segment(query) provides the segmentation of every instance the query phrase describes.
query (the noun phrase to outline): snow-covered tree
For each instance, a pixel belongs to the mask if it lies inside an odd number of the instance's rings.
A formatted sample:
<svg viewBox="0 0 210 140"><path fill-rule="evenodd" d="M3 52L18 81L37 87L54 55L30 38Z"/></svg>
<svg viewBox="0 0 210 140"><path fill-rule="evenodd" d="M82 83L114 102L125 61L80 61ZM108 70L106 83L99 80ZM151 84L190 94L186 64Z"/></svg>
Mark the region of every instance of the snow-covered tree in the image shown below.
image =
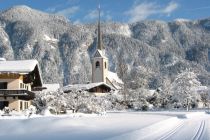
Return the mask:
<svg viewBox="0 0 210 140"><path fill-rule="evenodd" d="M194 108L195 106L196 108L197 104L200 100L200 95L198 94L196 89L200 86L201 86L201 83L199 82L195 73L186 71L187 72L182 72L182 73L178 75L171 85L169 89L169 95L171 101L170 102L173 106L173 107L177 108L181 108L183 107L188 109L190 107Z"/></svg>

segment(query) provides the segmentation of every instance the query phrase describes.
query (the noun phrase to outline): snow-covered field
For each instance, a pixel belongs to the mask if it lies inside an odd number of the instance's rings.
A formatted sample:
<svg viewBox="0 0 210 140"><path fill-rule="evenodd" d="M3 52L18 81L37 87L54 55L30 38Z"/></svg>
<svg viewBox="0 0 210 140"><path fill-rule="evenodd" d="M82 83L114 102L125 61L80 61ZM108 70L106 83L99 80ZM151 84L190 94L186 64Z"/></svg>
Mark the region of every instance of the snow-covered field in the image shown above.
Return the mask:
<svg viewBox="0 0 210 140"><path fill-rule="evenodd" d="M87 115L83 114L78 114L54 116L32 116L30 119L24 116L20 117L0 116L0 140L68 140L99 140L103 139L114 140L141 140L139 139L150 140L157 139L161 140L165 139L186 140L190 139L197 140L197 139L206 140L210 139L210 115L203 112L136 112L111 112L103 115L91 114Z"/></svg>

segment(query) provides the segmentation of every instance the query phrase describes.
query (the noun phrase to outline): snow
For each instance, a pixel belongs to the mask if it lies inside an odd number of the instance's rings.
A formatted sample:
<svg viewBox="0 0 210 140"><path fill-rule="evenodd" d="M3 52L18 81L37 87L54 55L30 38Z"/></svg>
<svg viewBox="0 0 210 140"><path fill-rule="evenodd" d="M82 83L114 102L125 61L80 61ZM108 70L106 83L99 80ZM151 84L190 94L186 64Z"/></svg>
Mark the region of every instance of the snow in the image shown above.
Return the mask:
<svg viewBox="0 0 210 140"><path fill-rule="evenodd" d="M80 84L68 85L64 87L63 86L63 91L66 92L71 90L75 91L80 90L86 90L102 85L104 85L111 88L112 90L113 88L107 84L103 82L99 82L97 83L92 83L84 84Z"/></svg>
<svg viewBox="0 0 210 140"><path fill-rule="evenodd" d="M157 90L149 90L150 95L153 95L156 91Z"/></svg>
<svg viewBox="0 0 210 140"><path fill-rule="evenodd" d="M189 22L191 20L187 19L179 18L174 20L177 22Z"/></svg>
<svg viewBox="0 0 210 140"><path fill-rule="evenodd" d="M6 59L4 58L0 58L0 61L6 61Z"/></svg>
<svg viewBox="0 0 210 140"><path fill-rule="evenodd" d="M42 90L47 92L50 91L57 91L60 87L60 85L58 84L43 84L43 88L44 87L48 88L46 90Z"/></svg>
<svg viewBox="0 0 210 140"><path fill-rule="evenodd" d="M132 34L130 29L128 25L121 25L119 29L119 34L129 37L131 37L131 33Z"/></svg>
<svg viewBox="0 0 210 140"><path fill-rule="evenodd" d="M55 49L56 49L54 46L50 45L50 48L54 50Z"/></svg>
<svg viewBox="0 0 210 140"><path fill-rule="evenodd" d="M113 34L122 35L127 37L131 37L132 35L132 30L131 32L130 28L128 24L119 24L121 25L115 24L111 24L105 28L103 28L103 32L109 34Z"/></svg>
<svg viewBox="0 0 210 140"><path fill-rule="evenodd" d="M44 37L45 40L47 41L58 42L58 39L52 38L45 34Z"/></svg>
<svg viewBox="0 0 210 140"><path fill-rule="evenodd" d="M206 86L198 86L197 87L193 87L192 86L191 91L197 92L206 91L208 90L208 87Z"/></svg>
<svg viewBox="0 0 210 140"><path fill-rule="evenodd" d="M31 45L27 44L26 47L28 50L32 51L32 49Z"/></svg>
<svg viewBox="0 0 210 140"><path fill-rule="evenodd" d="M103 115L99 114L72 114L68 115L48 116L41 116L35 115L29 118L23 116L15 117L0 117L0 139L9 140L17 139L24 140L30 139L31 140L43 139L48 140L57 140L59 139L64 140L75 139L80 140L87 139L96 140L100 139L113 140L137 140L145 139L143 140L162 139L172 139L176 140L185 139L191 139L196 137L200 137L202 139L209 139L210 124L207 122L210 120L209 115L202 112L172 112L166 111L168 112L111 112ZM176 117L179 115L187 115L190 117L184 118Z"/></svg>
<svg viewBox="0 0 210 140"><path fill-rule="evenodd" d="M8 38L6 37L4 37L4 41L7 42L8 42Z"/></svg>
<svg viewBox="0 0 210 140"><path fill-rule="evenodd" d="M116 81L118 83L123 84L123 81L118 77L117 73L116 73L109 71L108 72L108 77L110 81Z"/></svg>
<svg viewBox="0 0 210 140"><path fill-rule="evenodd" d="M18 60L16 61L0 61L0 72L12 72L17 73L15 72L20 73L28 73L34 70L35 66L38 65L38 61L36 60Z"/></svg>
<svg viewBox="0 0 210 140"><path fill-rule="evenodd" d="M78 73L79 70L80 72L80 66L79 65L75 65L72 69L73 74L74 73Z"/></svg>
<svg viewBox="0 0 210 140"><path fill-rule="evenodd" d="M162 39L161 42L164 43L167 41L164 39Z"/></svg>
<svg viewBox="0 0 210 140"><path fill-rule="evenodd" d="M116 89L122 89L123 81L118 77L117 73L116 73L109 71L108 72L108 77L107 77L112 83Z"/></svg>
<svg viewBox="0 0 210 140"><path fill-rule="evenodd" d="M171 63L164 65L167 67L173 66L177 63L181 61L183 60L181 60L175 56L173 56L172 61Z"/></svg>

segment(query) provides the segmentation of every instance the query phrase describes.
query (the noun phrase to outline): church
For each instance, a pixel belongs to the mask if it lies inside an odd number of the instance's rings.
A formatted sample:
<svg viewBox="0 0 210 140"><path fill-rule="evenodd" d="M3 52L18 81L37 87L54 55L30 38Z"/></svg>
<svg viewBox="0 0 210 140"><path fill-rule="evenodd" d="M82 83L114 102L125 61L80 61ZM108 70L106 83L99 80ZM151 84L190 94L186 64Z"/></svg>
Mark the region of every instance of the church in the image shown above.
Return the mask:
<svg viewBox="0 0 210 140"><path fill-rule="evenodd" d="M117 76L117 74L108 70L109 62L108 58L107 58L105 53L105 49L103 45L101 32L100 13L100 8L99 11L99 17L97 31L97 46L95 51L92 56L92 83L86 84L78 84L70 85L63 87L63 91L67 93L72 91L79 90L84 90L89 92L98 93L106 93L111 91L112 90L120 90L123 84L122 80Z"/></svg>

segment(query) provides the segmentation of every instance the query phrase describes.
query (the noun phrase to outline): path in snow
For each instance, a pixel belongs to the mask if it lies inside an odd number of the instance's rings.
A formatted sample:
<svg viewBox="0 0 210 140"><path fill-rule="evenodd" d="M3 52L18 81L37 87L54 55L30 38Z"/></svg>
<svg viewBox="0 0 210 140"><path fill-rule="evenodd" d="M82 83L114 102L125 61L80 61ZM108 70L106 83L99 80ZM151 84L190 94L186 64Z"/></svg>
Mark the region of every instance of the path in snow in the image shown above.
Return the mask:
<svg viewBox="0 0 210 140"><path fill-rule="evenodd" d="M112 140L142 140L140 139L149 140L157 139L160 140L200 140L206 140L210 139L210 115L202 112L189 113L183 112L149 112L145 113L139 112L125 112L123 113L109 113L104 116L92 115L74 116L67 116L35 117L30 119L22 118L14 118L8 117L4 118L0 118L0 139L9 140L29 140L27 139L34 140L42 139L49 140L67 140L71 139L82 140L97 140L101 139Z"/></svg>
<svg viewBox="0 0 210 140"><path fill-rule="evenodd" d="M198 112L185 114L181 114L177 113L168 114L162 113L166 115L170 115L174 116L176 115L179 117L173 117L163 121L158 122L147 127L142 128L138 130L128 133L110 138L109 140L151 140L155 139L160 140L210 140L210 115L203 112Z"/></svg>
<svg viewBox="0 0 210 140"><path fill-rule="evenodd" d="M190 117L184 121L184 125L173 135L169 138L167 139L173 140L177 140L181 139L188 140L209 140L210 138L210 115L208 115L202 114L202 115Z"/></svg>

